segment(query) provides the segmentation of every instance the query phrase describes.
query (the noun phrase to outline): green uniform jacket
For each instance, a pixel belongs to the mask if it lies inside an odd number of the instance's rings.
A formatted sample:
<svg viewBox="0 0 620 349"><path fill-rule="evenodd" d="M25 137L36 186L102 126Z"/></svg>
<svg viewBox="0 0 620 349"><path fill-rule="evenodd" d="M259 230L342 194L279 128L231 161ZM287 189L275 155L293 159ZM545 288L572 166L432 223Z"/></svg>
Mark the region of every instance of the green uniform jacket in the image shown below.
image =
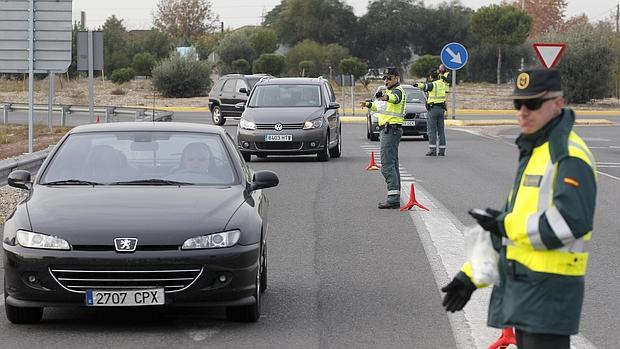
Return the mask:
<svg viewBox="0 0 620 349"><path fill-rule="evenodd" d="M513 327L531 333L569 335L578 334L581 311L584 295L584 275L564 275L557 273L535 271L521 263L507 257L506 240L491 235L496 249L500 252L499 270L500 274L500 286L494 286L490 302L488 316L488 325L497 328ZM520 149L519 166L512 194L498 219L501 233L505 236L504 217L513 210L514 200L521 185L525 169L535 149L548 142L551 159L558 162L553 185L553 204L562 214L575 239L591 236L596 196L596 176L594 168L581 159L570 155L568 149L569 137L576 117L571 109L563 109L562 114L551 121L542 129L533 135L521 135L516 142ZM538 228L545 248L550 251L563 247L563 242L554 237L552 228L543 214L538 224ZM457 276L462 282L471 283L465 268Z"/></svg>

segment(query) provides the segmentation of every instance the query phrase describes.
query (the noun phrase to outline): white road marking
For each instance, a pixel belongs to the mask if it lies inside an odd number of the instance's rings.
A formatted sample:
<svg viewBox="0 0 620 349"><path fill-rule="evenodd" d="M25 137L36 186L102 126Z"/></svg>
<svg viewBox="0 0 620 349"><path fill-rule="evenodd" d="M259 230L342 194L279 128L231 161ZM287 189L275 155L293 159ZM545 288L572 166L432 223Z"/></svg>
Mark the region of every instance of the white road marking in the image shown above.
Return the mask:
<svg viewBox="0 0 620 349"><path fill-rule="evenodd" d="M209 338L212 337L220 332L220 330L218 329L201 329L197 330L188 330L187 332L192 340L196 342L204 341L204 340Z"/></svg>
<svg viewBox="0 0 620 349"><path fill-rule="evenodd" d="M0 294L0 307L4 305L5 300L4 298L4 294L2 294L4 293Z"/></svg>

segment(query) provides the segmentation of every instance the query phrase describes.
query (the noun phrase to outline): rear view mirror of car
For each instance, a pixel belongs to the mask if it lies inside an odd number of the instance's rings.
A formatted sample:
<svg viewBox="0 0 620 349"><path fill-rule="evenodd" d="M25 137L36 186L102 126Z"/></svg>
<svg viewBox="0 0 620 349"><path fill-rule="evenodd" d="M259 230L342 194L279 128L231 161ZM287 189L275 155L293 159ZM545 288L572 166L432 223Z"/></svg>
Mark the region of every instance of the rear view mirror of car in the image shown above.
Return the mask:
<svg viewBox="0 0 620 349"><path fill-rule="evenodd" d="M159 148L159 143L155 142L131 142L130 145L130 149L133 151L157 151Z"/></svg>
<svg viewBox="0 0 620 349"><path fill-rule="evenodd" d="M328 109L338 109L340 108L340 104L335 102L330 102L327 108Z"/></svg>
<svg viewBox="0 0 620 349"><path fill-rule="evenodd" d="M245 102L240 102L236 104L235 103L235 108L240 109L244 109L245 107Z"/></svg>
<svg viewBox="0 0 620 349"><path fill-rule="evenodd" d="M274 187L279 184L279 179L276 173L267 170L255 171L253 178L253 181L250 186L250 191L266 188Z"/></svg>
<svg viewBox="0 0 620 349"><path fill-rule="evenodd" d="M30 189L31 183L31 172L24 170L16 170L11 172L8 176L8 185L16 188L25 189Z"/></svg>
<svg viewBox="0 0 620 349"><path fill-rule="evenodd" d="M249 94L249 90L248 92L247 88L243 87L241 88L240 88L238 92L247 94L248 96Z"/></svg>

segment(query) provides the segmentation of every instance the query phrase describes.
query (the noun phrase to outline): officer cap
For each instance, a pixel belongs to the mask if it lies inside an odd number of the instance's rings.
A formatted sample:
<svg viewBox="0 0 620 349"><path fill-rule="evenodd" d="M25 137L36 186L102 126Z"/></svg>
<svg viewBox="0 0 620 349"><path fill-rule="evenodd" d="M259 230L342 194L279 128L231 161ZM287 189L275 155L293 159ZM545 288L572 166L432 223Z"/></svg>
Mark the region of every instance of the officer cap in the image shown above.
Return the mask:
<svg viewBox="0 0 620 349"><path fill-rule="evenodd" d="M384 69L383 74L384 76L388 75L395 76L400 76L398 69L395 67L388 67Z"/></svg>
<svg viewBox="0 0 620 349"><path fill-rule="evenodd" d="M527 70L519 71L515 78L515 87L513 93L509 98L512 99L531 99L540 98L548 92L555 91L562 91L560 72L554 69L529 69Z"/></svg>

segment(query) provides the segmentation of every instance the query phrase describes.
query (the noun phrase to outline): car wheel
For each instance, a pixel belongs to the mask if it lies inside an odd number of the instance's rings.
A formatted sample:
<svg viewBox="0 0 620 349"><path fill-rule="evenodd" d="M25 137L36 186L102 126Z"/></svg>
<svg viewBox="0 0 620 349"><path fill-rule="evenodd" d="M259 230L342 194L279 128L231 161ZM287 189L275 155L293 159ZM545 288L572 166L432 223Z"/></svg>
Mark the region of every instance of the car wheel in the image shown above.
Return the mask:
<svg viewBox="0 0 620 349"><path fill-rule="evenodd" d="M12 306L6 303L7 294L6 291L6 279L5 281L4 295L5 305L5 313L7 318L11 323L18 324L27 324L36 323L41 321L43 313L44 307L18 307Z"/></svg>
<svg viewBox="0 0 620 349"><path fill-rule="evenodd" d="M261 286L263 282L261 279L263 274L262 267L262 263L259 263L259 269L257 273L255 284L255 303L250 305L234 307L226 307L226 316L229 321L240 322L257 322L260 317L261 303L261 292L262 294Z"/></svg>
<svg viewBox="0 0 620 349"><path fill-rule="evenodd" d="M221 108L220 106L216 105L212 107L212 120L214 125L218 125L220 126L224 125L225 121L225 119L222 113Z"/></svg>
<svg viewBox="0 0 620 349"><path fill-rule="evenodd" d="M330 149L329 154L330 152L330 157L337 158L339 158L341 155L341 151L342 143L341 138L342 140L341 134L341 130L339 130L338 137L338 141L336 147Z"/></svg>
<svg viewBox="0 0 620 349"><path fill-rule="evenodd" d="M242 155L243 159L247 162L250 162L251 160L251 154L247 153L242 153Z"/></svg>
<svg viewBox="0 0 620 349"><path fill-rule="evenodd" d="M328 129L327 134L325 141L325 145L324 149L323 149L317 153L317 160L322 162L324 161L328 161L329 159L329 144L330 140L329 131Z"/></svg>

